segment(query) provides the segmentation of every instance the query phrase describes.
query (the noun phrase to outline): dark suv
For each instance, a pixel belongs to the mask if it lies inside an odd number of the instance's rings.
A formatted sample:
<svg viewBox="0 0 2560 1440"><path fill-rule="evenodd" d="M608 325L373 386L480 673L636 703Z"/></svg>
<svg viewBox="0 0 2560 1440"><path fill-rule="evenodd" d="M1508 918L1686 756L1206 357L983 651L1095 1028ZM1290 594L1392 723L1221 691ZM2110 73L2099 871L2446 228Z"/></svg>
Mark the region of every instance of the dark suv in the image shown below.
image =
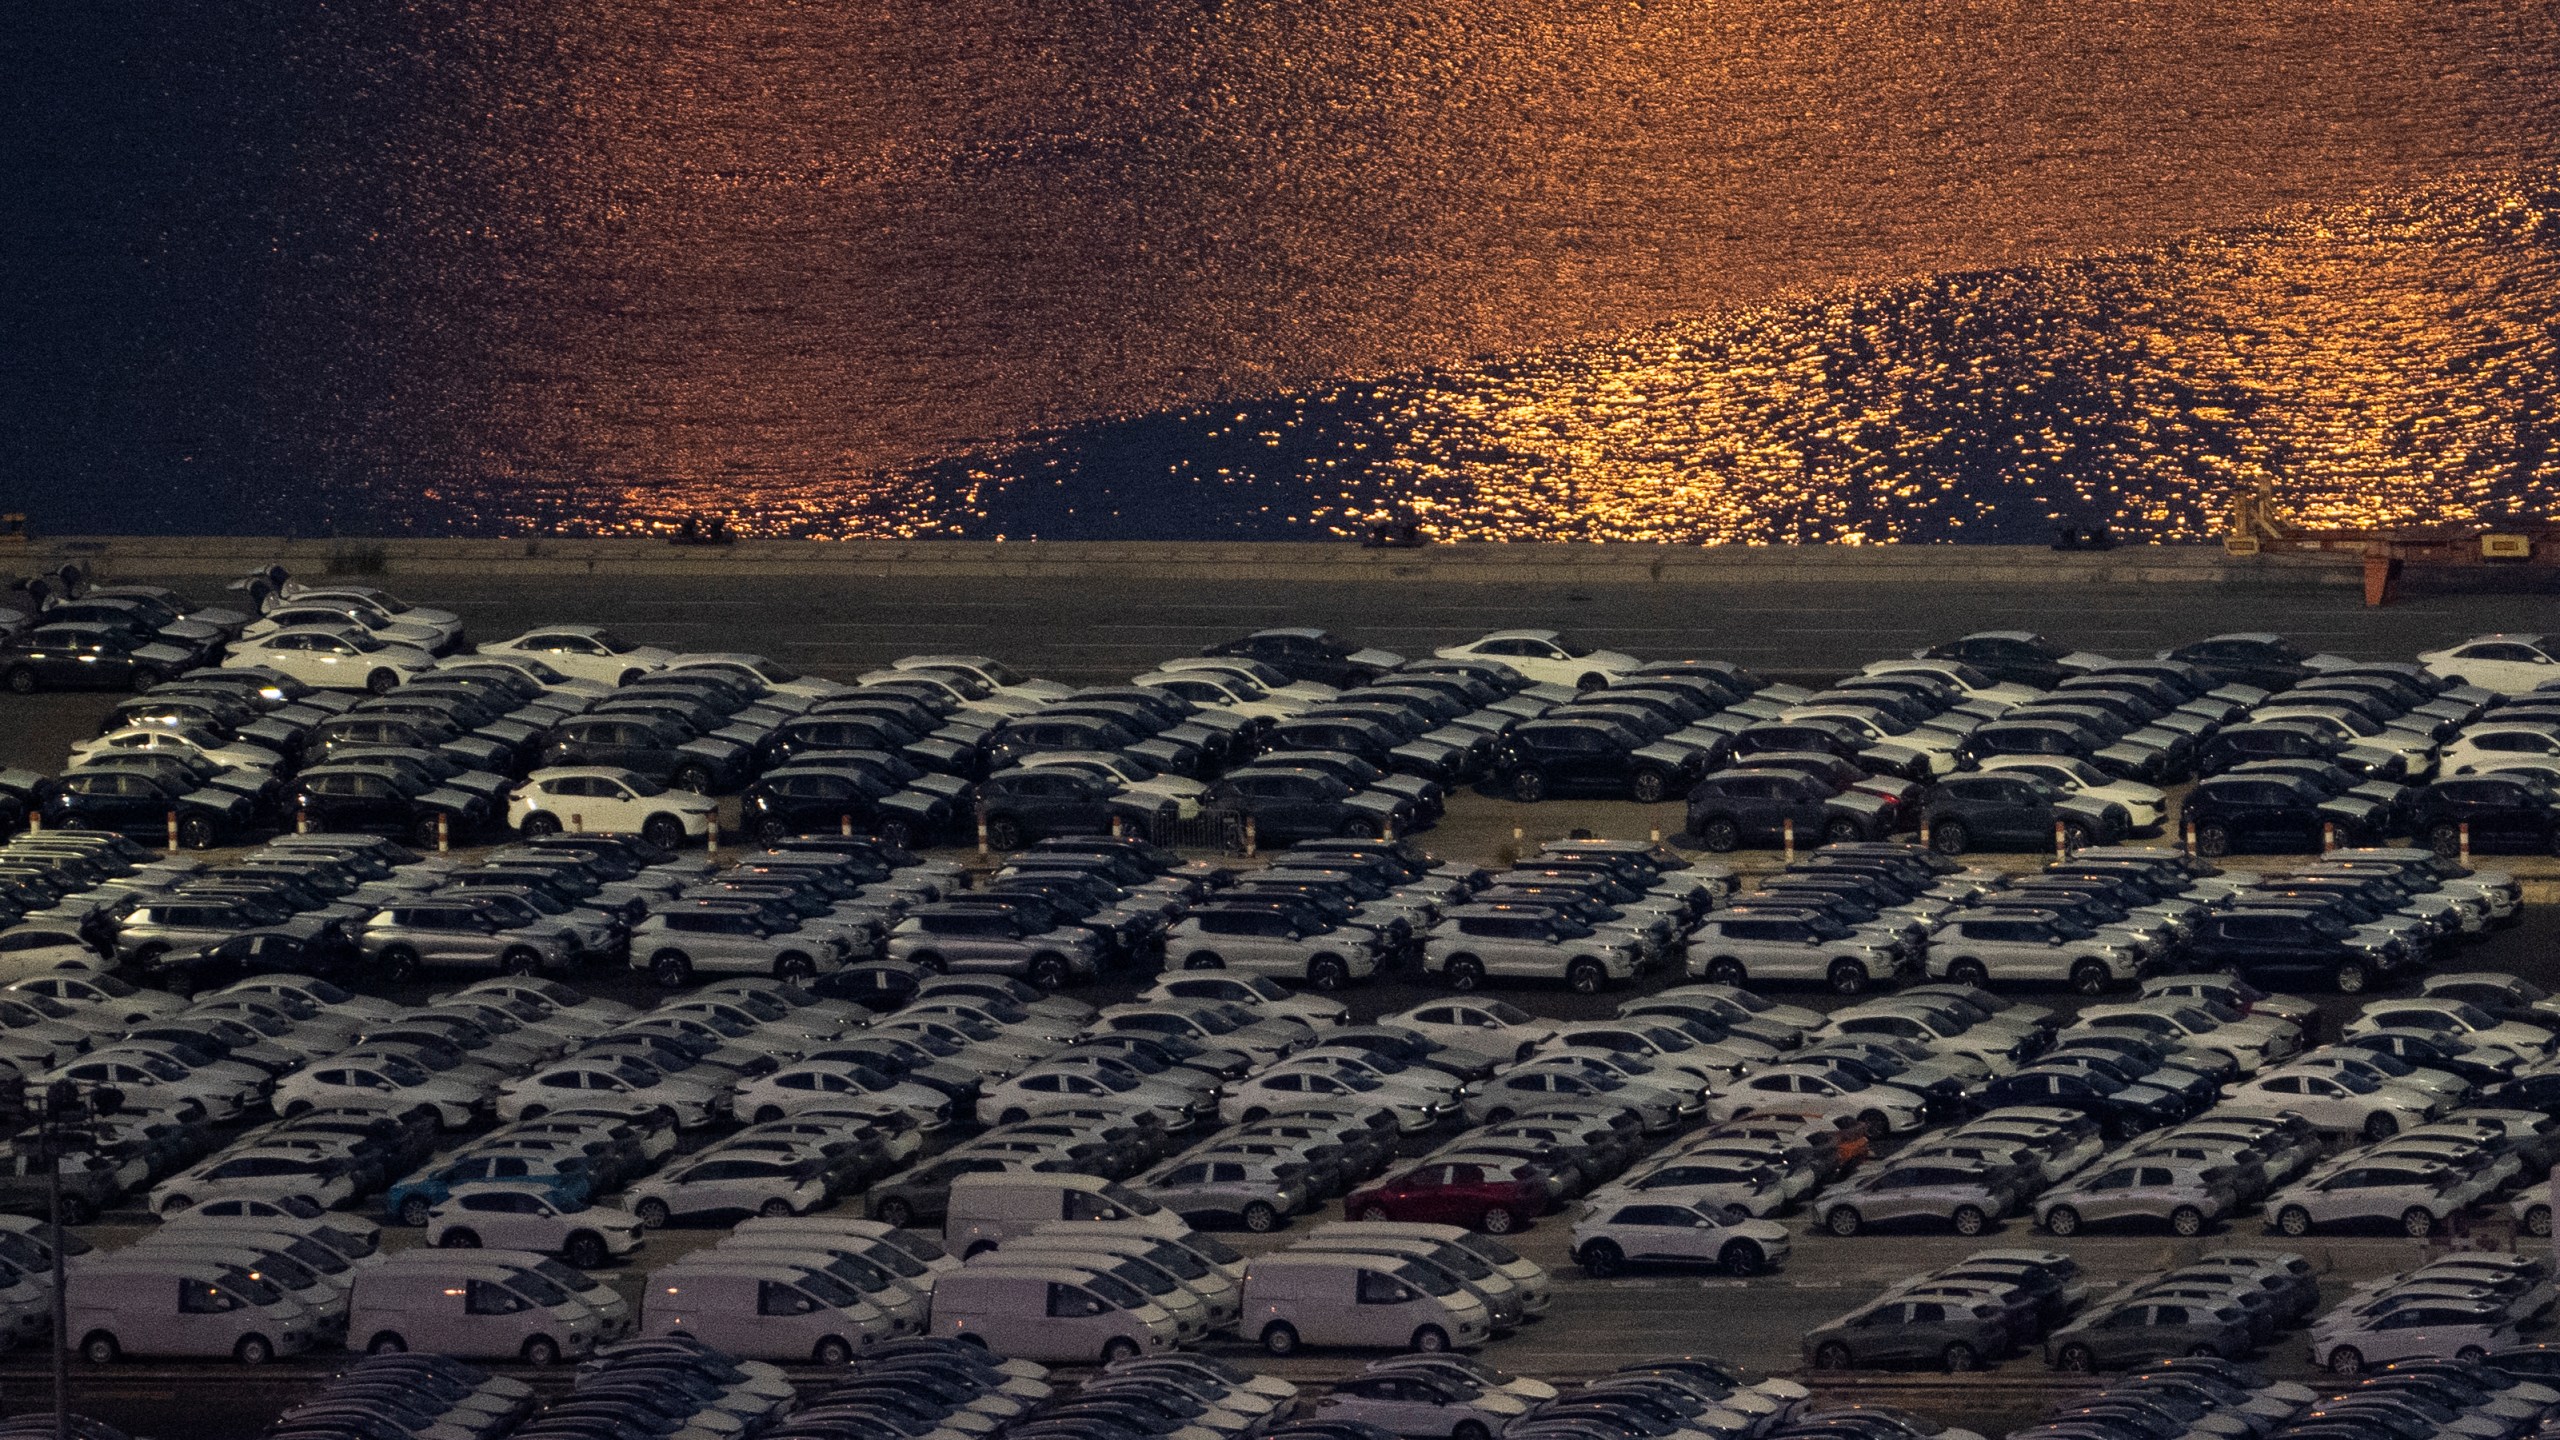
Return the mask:
<svg viewBox="0 0 2560 1440"><path fill-rule="evenodd" d="M2045 782L2025 775L1992 773L1952 776L1929 789L1923 803L1933 847L1943 854L1961 854L1970 848L2033 851L2052 847L2058 827L2069 848L2120 842L2130 830L2130 815L2122 805L2068 794Z"/></svg>
<svg viewBox="0 0 2560 1440"><path fill-rule="evenodd" d="M1787 822L1793 820L1797 843L1808 848L1819 843L1880 840L1889 836L1901 821L1897 804L1863 791L1845 791L1810 773L1780 770L1727 770L1705 777L1689 792L1686 828L1710 851L1730 851L1750 842L1768 844L1781 840Z"/></svg>
<svg viewBox="0 0 2560 1440"><path fill-rule="evenodd" d="M1550 795L1582 794L1629 798L1639 803L1655 803L1676 795L1704 775L1705 755L1693 749L1650 741L1604 719L1562 715L1518 725L1496 743L1494 764L1498 775L1515 799L1534 802Z"/></svg>
<svg viewBox="0 0 2560 1440"><path fill-rule="evenodd" d="M2419 791L2412 809L2412 832L2440 855L2451 857L2460 853L2463 827L2468 825L2470 848L2483 853L2546 854L2560 847L2560 795L2542 778L2528 773L2491 773L2440 780Z"/></svg>
<svg viewBox="0 0 2560 1440"><path fill-rule="evenodd" d="M2196 784L2181 808L2181 823L2194 827L2197 851L2208 858L2249 851L2321 851L2324 847L2324 826L2339 844L2371 843L2382 838L2389 818L2389 807L2362 798L2328 796L2304 780L2275 774L2219 775Z"/></svg>

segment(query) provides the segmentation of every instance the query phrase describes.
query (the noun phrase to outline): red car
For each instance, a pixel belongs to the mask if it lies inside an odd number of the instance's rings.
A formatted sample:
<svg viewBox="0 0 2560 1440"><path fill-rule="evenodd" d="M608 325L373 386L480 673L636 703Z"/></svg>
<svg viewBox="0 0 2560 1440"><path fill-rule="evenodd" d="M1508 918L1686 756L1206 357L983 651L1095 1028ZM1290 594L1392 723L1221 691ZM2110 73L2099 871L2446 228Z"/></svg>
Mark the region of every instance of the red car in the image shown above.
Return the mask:
<svg viewBox="0 0 2560 1440"><path fill-rule="evenodd" d="M1489 1173L1486 1166L1470 1163L1427 1163L1345 1196L1345 1214L1352 1219L1453 1224L1504 1235L1545 1211L1549 1193L1548 1181L1536 1167L1526 1164Z"/></svg>

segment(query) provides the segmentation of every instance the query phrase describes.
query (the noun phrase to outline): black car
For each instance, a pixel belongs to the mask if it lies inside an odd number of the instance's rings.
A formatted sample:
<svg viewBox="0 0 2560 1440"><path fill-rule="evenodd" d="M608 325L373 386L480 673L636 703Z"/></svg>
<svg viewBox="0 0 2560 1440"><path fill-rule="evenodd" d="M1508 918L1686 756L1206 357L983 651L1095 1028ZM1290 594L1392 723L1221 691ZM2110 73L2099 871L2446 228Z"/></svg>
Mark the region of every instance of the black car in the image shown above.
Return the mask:
<svg viewBox="0 0 2560 1440"><path fill-rule="evenodd" d="M122 627L92 624L47 624L0 642L0 684L18 695L51 689L145 690L195 662L193 652L138 637Z"/></svg>
<svg viewBox="0 0 2560 1440"><path fill-rule="evenodd" d="M1437 780L1386 770L1356 755L1335 751L1305 750L1271 750L1256 758L1257 766L1312 769L1331 774L1357 789L1378 789L1405 799L1414 807L1418 824L1436 823L1446 811L1446 790Z"/></svg>
<svg viewBox="0 0 2560 1440"><path fill-rule="evenodd" d="M2330 839L2341 845L2379 842L2389 818L2389 808L2366 799L2328 796L2304 780L2272 774L2222 775L2197 783L2180 808L2181 825L2192 826L2198 853L2209 858L2244 852L2322 851Z"/></svg>
<svg viewBox="0 0 2560 1440"><path fill-rule="evenodd" d="M2052 714L2019 718L2012 713L1973 729L1958 749L1959 762L1970 767L1986 757L2008 755L2069 756L2084 759L2112 777L2157 785L2171 777L2172 758L2164 751L2111 739L2079 718Z"/></svg>
<svg viewBox="0 0 2560 1440"><path fill-rule="evenodd" d="M2097 1122L2112 1138L2120 1139L2181 1120L2186 1102L2169 1091L2126 1083L2106 1074L2072 1067L2030 1067L1976 1086L1968 1097L1978 1109L1990 1110L2013 1106L2049 1107L2076 1111Z"/></svg>
<svg viewBox="0 0 2560 1440"><path fill-rule="evenodd" d="M2044 635L2017 631L1985 631L1972 634L1919 651L1916 658L1958 661L2001 681L2048 689L2074 670L2088 667L2079 663L2065 663L2075 653Z"/></svg>
<svg viewBox="0 0 2560 1440"><path fill-rule="evenodd" d="M1157 768L1188 777L1203 773L1204 756L1199 747L1176 740L1146 737L1113 718L1102 715L1051 716L1043 713L1010 722L990 737L987 754L991 769L1014 765L1029 755L1046 752L1133 753Z"/></svg>
<svg viewBox="0 0 2560 1440"><path fill-rule="evenodd" d="M458 844L476 835L493 820L489 802L459 791L431 787L414 773L360 764L325 764L307 768L298 778L288 804L315 829L389 835L433 847L441 837Z"/></svg>
<svg viewBox="0 0 2560 1440"><path fill-rule="evenodd" d="M2309 907L2296 910L2258 909L2210 912L2198 919L2187 943L2187 959L2198 968L2227 970L2252 980L2298 981L2309 978L2346 993L2361 993L2394 966L2393 957L2360 941L2353 927L2334 916Z"/></svg>
<svg viewBox="0 0 2560 1440"><path fill-rule="evenodd" d="M2438 781L2419 791L2411 808L2412 833L2444 857L2459 855L2466 825L2470 849L2482 853L2546 854L2560 848L2560 795L2543 778L2518 771L2464 776Z"/></svg>
<svg viewBox="0 0 2560 1440"><path fill-rule="evenodd" d="M1336 776L1312 769L1248 766L1211 785L1204 798L1204 807L1220 815L1231 842L1242 839L1244 820L1252 819L1258 845L1274 845L1300 839L1327 836L1384 837L1409 831L1415 822L1410 802L1380 791L1356 791Z"/></svg>
<svg viewBox="0 0 2560 1440"><path fill-rule="evenodd" d="M2504 1084L2512 1075L2513 1058L2504 1066L2475 1058L2475 1053L2458 1047L2433 1034L2419 1031L2384 1029L2338 1039L2329 1048L2341 1050L2362 1051L2393 1057L2411 1066L2448 1073L2482 1091Z"/></svg>
<svg viewBox="0 0 2560 1440"><path fill-rule="evenodd" d="M1708 851L1728 852L1747 843L1770 844L1782 841L1788 822L1793 821L1796 843L1809 848L1818 843L1879 840L1888 837L1901 823L1897 804L1863 791L1843 790L1820 777L1800 771L1735 769L1710 774L1693 787L1687 801L1686 827Z"/></svg>
<svg viewBox="0 0 2560 1440"><path fill-rule="evenodd" d="M231 790L125 769L82 769L65 776L44 802L40 813L48 829L82 829L108 831L140 838L165 838L174 815L178 844L185 848L203 849L240 840L259 815L257 797Z"/></svg>
<svg viewBox="0 0 2560 1440"><path fill-rule="evenodd" d="M1300 716L1275 724L1269 736L1269 750L1276 752L1311 750L1352 755L1379 769L1411 775L1445 785L1465 774L1467 757L1453 748L1432 743L1412 743L1396 731L1365 718L1344 715Z"/></svg>
<svg viewBox="0 0 2560 1440"><path fill-rule="evenodd" d="M1175 802L1120 791L1116 786L1094 777L1055 767L1009 770L990 776L979 788L979 802L990 846L1005 851L1018 850L1027 842L1055 835L1110 833L1115 819L1129 835L1169 834L1177 815Z"/></svg>
<svg viewBox="0 0 2560 1440"><path fill-rule="evenodd" d="M768 845L798 834L840 834L848 825L856 832L902 845L932 838L959 822L959 814L949 800L901 787L859 766L828 766L822 757L772 772L740 792L741 824L747 834Z"/></svg>
<svg viewBox="0 0 2560 1440"><path fill-rule="evenodd" d="M355 748L415 748L439 750L468 768L495 773L515 773L515 747L484 737L465 733L450 723L431 716L351 713L337 715L312 727L303 737L301 758L305 765L335 760L341 752Z"/></svg>
<svg viewBox="0 0 2560 1440"><path fill-rule="evenodd" d="M692 734L670 718L635 712L578 716L553 727L542 739L539 763L545 767L593 765L623 768L684 790L705 794L731 790L747 777L751 751L737 742Z"/></svg>
<svg viewBox="0 0 2560 1440"><path fill-rule="evenodd" d="M822 755L847 752L880 752L897 754L925 770L970 779L984 773L983 736L939 733L934 728L880 706L839 709L831 707L781 724L759 745L757 758L761 768Z"/></svg>
<svg viewBox="0 0 2560 1440"><path fill-rule="evenodd" d="M2290 640L2269 632L2221 634L2167 651L2160 658L2196 667L2220 683L2247 685L2270 693L2284 690L2313 674L2308 655Z"/></svg>
<svg viewBox="0 0 2560 1440"><path fill-rule="evenodd" d="M1675 796L1702 777L1705 765L1702 752L1646 739L1602 718L1549 717L1517 726L1496 743L1495 771L1514 799L1533 802L1554 795L1601 795L1650 804Z"/></svg>
<svg viewBox="0 0 2560 1440"><path fill-rule="evenodd" d="M1339 637L1320 629L1291 627L1265 630L1203 648L1203 655L1245 657L1265 664L1294 680L1316 682L1341 688L1368 683L1403 663L1403 657L1384 651L1362 649Z"/></svg>
<svg viewBox="0 0 2560 1440"><path fill-rule="evenodd" d="M2130 815L2120 804L2069 794L2041 780L2019 773L1956 774L1930 788L1921 804L1933 848L1946 855L1961 854L1972 848L2033 852L2053 847L2058 833L2069 849L2120 842L2130 830Z"/></svg>

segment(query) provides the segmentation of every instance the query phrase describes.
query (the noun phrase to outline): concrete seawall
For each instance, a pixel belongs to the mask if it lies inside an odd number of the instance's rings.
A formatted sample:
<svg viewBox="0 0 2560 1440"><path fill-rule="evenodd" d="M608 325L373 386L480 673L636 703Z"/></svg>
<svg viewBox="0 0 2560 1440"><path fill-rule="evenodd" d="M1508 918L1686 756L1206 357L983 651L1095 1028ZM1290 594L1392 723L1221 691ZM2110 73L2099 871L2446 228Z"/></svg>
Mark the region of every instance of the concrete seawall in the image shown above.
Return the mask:
<svg viewBox="0 0 2560 1440"><path fill-rule="evenodd" d="M2068 552L2029 546L1677 547L1628 544L1462 544L1411 550L1370 550L1347 544L742 541L732 545L687 547L645 539L513 540L293 539L282 537L45 537L17 550L0 550L0 572L43 570L74 559L88 563L101 578L235 578L254 565L277 563L298 575L577 577L681 576L897 578L1079 578L1162 582L1232 580L1374 583L1809 586L1927 585L2070 586L2108 585L2355 586L2361 581L2353 558L2231 557L2215 546L2132 546L2110 551Z"/></svg>

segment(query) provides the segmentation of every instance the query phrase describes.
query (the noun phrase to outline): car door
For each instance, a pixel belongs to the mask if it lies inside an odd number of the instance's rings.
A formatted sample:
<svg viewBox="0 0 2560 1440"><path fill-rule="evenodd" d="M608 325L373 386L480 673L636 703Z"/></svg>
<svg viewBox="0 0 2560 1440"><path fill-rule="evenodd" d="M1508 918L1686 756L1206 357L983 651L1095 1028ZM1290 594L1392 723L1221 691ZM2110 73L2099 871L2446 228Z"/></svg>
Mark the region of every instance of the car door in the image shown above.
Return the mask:
<svg viewBox="0 0 2560 1440"><path fill-rule="evenodd" d="M2467 801L2459 818L2471 823L2473 846L2508 852L2535 853L2548 848L2547 812L2517 781L2501 779L2468 779L2446 783L2445 789L2461 788Z"/></svg>

